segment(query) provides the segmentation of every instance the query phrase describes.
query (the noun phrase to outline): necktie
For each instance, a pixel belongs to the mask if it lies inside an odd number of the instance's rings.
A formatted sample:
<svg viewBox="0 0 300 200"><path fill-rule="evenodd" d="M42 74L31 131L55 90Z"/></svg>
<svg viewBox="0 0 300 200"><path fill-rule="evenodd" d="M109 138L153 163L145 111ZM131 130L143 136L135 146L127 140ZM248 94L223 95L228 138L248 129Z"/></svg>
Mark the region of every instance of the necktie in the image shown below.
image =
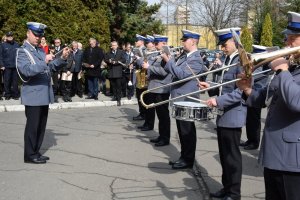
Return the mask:
<svg viewBox="0 0 300 200"><path fill-rule="evenodd" d="M228 65L230 60L230 56L227 56L225 60L225 65Z"/></svg>

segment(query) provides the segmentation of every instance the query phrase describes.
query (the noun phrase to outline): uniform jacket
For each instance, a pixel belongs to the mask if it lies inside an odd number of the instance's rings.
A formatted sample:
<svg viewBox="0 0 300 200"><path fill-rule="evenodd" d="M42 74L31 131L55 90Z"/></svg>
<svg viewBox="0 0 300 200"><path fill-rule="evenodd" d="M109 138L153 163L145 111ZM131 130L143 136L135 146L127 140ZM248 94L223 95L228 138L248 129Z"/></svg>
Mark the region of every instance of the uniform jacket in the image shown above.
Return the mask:
<svg viewBox="0 0 300 200"><path fill-rule="evenodd" d="M223 86L222 87L220 96L216 97L217 104L217 108L223 111L223 114L217 116L216 124L220 127L231 128L240 128L244 126L246 122L247 107L242 103L242 91L237 88L235 83L231 83ZM221 78L222 83L232 80L237 78L237 75L241 73L242 70L240 66L233 66L228 69L224 70L223 78ZM236 53L232 54L229 61L228 65L234 64L239 62L239 57ZM219 94L214 94L217 95Z"/></svg>
<svg viewBox="0 0 300 200"><path fill-rule="evenodd" d="M10 42L12 43L6 42L2 43L0 46L0 66L2 66L6 68L15 68L16 62L15 57L16 59L16 49L20 47L19 44L14 41Z"/></svg>
<svg viewBox="0 0 300 200"><path fill-rule="evenodd" d="M118 62L124 63L124 65L126 61L124 57L124 53L122 50L118 49L117 49L115 54L111 51L106 54L105 57L105 62L107 63L108 67L108 77L111 78L122 78L123 66L119 63ZM110 60L113 61L115 61L115 64L111 63Z"/></svg>
<svg viewBox="0 0 300 200"><path fill-rule="evenodd" d="M100 68L102 60L103 60L105 55L104 54L102 49L96 46L97 47L92 48L90 47L85 49L85 50L83 54L83 63L86 63L90 65L94 65L94 68L86 68L86 74L87 76L96 77L100 77L101 73L101 68Z"/></svg>
<svg viewBox="0 0 300 200"><path fill-rule="evenodd" d="M270 91L268 96L272 96L272 98L266 119L264 131L259 158L259 162L265 167L270 169L295 172L300 172L300 97L300 68L299 68L292 72L282 72L272 80L270 87ZM266 86L264 89L258 90L253 90L246 102L248 106L258 106L256 105L264 106L267 92Z"/></svg>
<svg viewBox="0 0 300 200"><path fill-rule="evenodd" d="M38 106L47 105L54 102L54 96L51 84L51 71L55 71L66 65L66 61L62 60L61 58L57 58L46 65L45 58L45 54L42 48L38 48L36 49L31 45L27 42L25 42L22 48L19 49L17 60L17 67L19 71L22 75L26 77L27 83L23 83L21 90L21 104L29 106ZM33 58L36 64L32 64L29 59L23 48L29 51Z"/></svg>
<svg viewBox="0 0 300 200"><path fill-rule="evenodd" d="M197 74L202 73L204 68L203 66L203 62L199 51L196 51L187 57L185 53L180 57L178 59L176 63L174 59L175 58L170 59L166 64L164 68L167 72L172 74L172 82L177 81L189 77L193 75L192 73L187 66L188 64L196 75ZM177 97L188 93L197 91L199 89L197 85L198 83L196 79L193 79L182 83L171 86L171 97ZM187 98L181 98L177 100L174 101L184 101L185 99L188 101L192 101ZM190 95L196 98L199 98L199 95Z"/></svg>
<svg viewBox="0 0 300 200"><path fill-rule="evenodd" d="M155 57L157 58L152 58L148 61L149 65L147 72L148 82L148 89L152 89L153 88L162 86L168 84L172 82L172 75L166 71L163 67L165 66L165 62L159 57L160 58ZM151 91L153 93L170 93L170 87L165 87L160 89Z"/></svg>

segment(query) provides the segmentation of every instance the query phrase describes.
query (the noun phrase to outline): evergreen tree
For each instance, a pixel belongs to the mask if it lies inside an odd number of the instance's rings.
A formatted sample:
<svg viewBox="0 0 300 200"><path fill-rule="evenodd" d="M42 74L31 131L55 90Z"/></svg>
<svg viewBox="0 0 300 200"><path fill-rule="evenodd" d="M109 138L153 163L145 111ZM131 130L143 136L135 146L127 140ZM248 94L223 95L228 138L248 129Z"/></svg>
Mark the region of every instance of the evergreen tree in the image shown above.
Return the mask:
<svg viewBox="0 0 300 200"><path fill-rule="evenodd" d="M242 28L241 41L243 45L245 50L248 52L252 52L253 37L252 36L249 29L248 30L247 26L246 26Z"/></svg>
<svg viewBox="0 0 300 200"><path fill-rule="evenodd" d="M46 36L49 44L56 38L61 38L63 43L70 43L73 39L81 42L86 46L90 37L96 38L104 49L108 49L111 39L115 39L121 42L133 42L136 33L146 34L159 33L163 32L163 27L161 21L153 19L153 15L158 11L160 4L148 6L146 2L141 0L52 0L45 0L41 1L33 0L6 0L0 2L0 34L4 35L7 31L13 31L16 40L21 43L26 38L26 22L33 21L43 23L47 25Z"/></svg>
<svg viewBox="0 0 300 200"><path fill-rule="evenodd" d="M144 34L142 35L149 34L161 34L164 29L161 21L154 19L153 15L158 12L159 8L160 8L160 4L148 5L146 1L138 0L112 0L110 7L110 13L109 11L111 37L114 41L114 39L122 43L127 42L134 42L135 38L135 34Z"/></svg>
<svg viewBox="0 0 300 200"><path fill-rule="evenodd" d="M265 18L263 25L261 37L261 40L260 45L267 46L273 46L272 41L273 36L272 27L272 23L271 18L269 13L268 13Z"/></svg>

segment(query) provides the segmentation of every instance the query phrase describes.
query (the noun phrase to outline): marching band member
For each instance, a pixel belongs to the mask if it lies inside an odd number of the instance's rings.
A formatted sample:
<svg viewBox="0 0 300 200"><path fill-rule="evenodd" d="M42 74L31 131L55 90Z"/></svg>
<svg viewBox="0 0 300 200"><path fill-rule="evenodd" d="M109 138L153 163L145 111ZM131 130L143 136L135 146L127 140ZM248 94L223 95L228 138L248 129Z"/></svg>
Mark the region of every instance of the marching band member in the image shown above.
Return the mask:
<svg viewBox="0 0 300 200"><path fill-rule="evenodd" d="M145 114L146 110L143 106L140 101L140 96L142 92L146 90L145 86L143 87L137 83L138 81L137 79L136 82L136 95L138 103L139 111L139 115L135 117L133 117L133 120L144 120L145 118ZM144 36L137 34L136 35L135 47L138 48L142 48L140 49L145 50L146 48L144 43L145 43L146 38ZM136 72L137 73L139 73L140 67L141 66L135 66ZM141 77L137 77L135 76L136 79Z"/></svg>
<svg viewBox="0 0 300 200"><path fill-rule="evenodd" d="M266 119L264 131L259 158L259 162L263 165L264 169L265 188L266 194L266 200L298 200L300 195L299 184L300 186L300 131L299 133L300 124L300 67L298 54L294 56L296 62L290 62L283 58L279 58L271 62L271 69L276 72L275 76L267 87L257 90L251 86L251 79L243 79L237 83L238 87L244 91L244 98L248 106L268 106L268 111ZM288 12L288 24L287 28L283 33L287 35L287 44L291 47L296 47L300 46L300 13Z"/></svg>
<svg viewBox="0 0 300 200"><path fill-rule="evenodd" d="M54 59L54 55L49 54L45 56L45 52L38 46L41 38L44 34L44 30L47 26L43 24L35 22L28 22L27 25L28 30L27 33L27 38L23 46L18 50L17 57L17 67L21 74L26 77L27 81L23 83L21 91L21 102L25 107L25 114L27 119L24 136L24 163L44 164L49 157L41 155L39 151L43 141L48 116L49 104L54 102L54 96L51 84L51 71L56 71L67 64L67 60L69 53L69 49L67 48L63 49L61 57Z"/></svg>
<svg viewBox="0 0 300 200"><path fill-rule="evenodd" d="M147 108L145 112L145 121L143 125L137 127L143 131L148 131L153 130L155 121L155 108ZM145 41L146 46L146 50L147 52L156 51L154 44L154 37L150 35L147 35ZM147 68L144 68L143 66L145 58L141 59L138 59L137 62L137 66L142 66L145 72L144 74L146 75L145 80L145 81L149 86L148 74L147 76L148 72ZM150 94L146 94L145 97L145 101L147 104L154 101L152 96ZM154 64L155 60L152 60L151 63L153 62ZM141 74L140 79L142 79L142 75ZM141 68L141 72L143 71ZM146 89L147 91L147 88Z"/></svg>
<svg viewBox="0 0 300 200"><path fill-rule="evenodd" d="M186 30L182 30L183 35L181 39L182 41L185 52L178 59L175 63L175 59L165 54L161 54L166 64L164 68L167 72L172 74L172 81L175 81L183 79L193 75L192 71L195 73L196 74L202 73L204 68L202 59L200 53L197 49L197 46L199 42L200 34ZM179 159L175 162L169 161L173 169L179 169L192 168L195 160L196 142L196 130L195 123L187 121L180 120L176 120L176 123L180 141L181 145L181 155ZM171 96L172 98L198 90L196 78L192 80L172 86L171 89ZM189 66L193 70L191 71L189 68Z"/></svg>
<svg viewBox="0 0 300 200"><path fill-rule="evenodd" d="M239 145L243 147L244 147L245 150L251 150L256 149L259 147L260 141L261 121L261 112L262 108L257 107L253 107L247 106L246 128L247 141L244 142ZM253 87L257 88L257 89L261 88L265 86L268 78L268 75L262 74L262 75L254 77L254 83ZM268 48L269 47L258 45L252 45L253 49L252 53L259 53L266 52ZM265 70L268 68L268 63L259 68L254 72L253 73L260 71Z"/></svg>
<svg viewBox="0 0 300 200"><path fill-rule="evenodd" d="M206 102L209 107L216 107L224 112L217 116L216 125L217 123L217 133L219 152L222 169L222 179L223 189L215 193L211 193L211 196L217 198L222 198L225 200L239 200L241 195L240 188L241 190L242 164L242 159L239 147L242 129L245 124L247 108L242 103L242 97L241 99L242 92L236 87L235 83L224 85L220 89L208 91L210 96L218 95L218 97L211 98ZM226 58L224 62L225 65L230 65L239 62L239 55L234 41L230 29L222 29L215 32L219 36L219 41L218 45L221 45L222 51L226 54ZM241 66L234 66L226 69L222 72L221 82L225 82L236 79L237 75L241 73ZM209 87L209 83L201 82L200 87L205 88ZM231 28L239 35L240 28Z"/></svg>
<svg viewBox="0 0 300 200"><path fill-rule="evenodd" d="M149 83L147 88L150 89L164 85L165 85L171 82L171 74L167 73L163 68L165 63L160 56L149 58L148 62L144 62L143 67L147 69L147 75ZM150 124L154 124L155 114L155 110L159 120L158 127L159 131L159 135L156 139L151 139L150 142L155 143L155 146L164 146L169 144L170 140L170 127L169 104L164 104L154 108L150 108L147 110L152 110L150 120L154 121ZM151 103L155 103L170 99L169 98L170 94L170 90L167 86L167 88L162 88L154 91L148 94L150 99ZM167 45L168 37L159 35L154 35L154 43L157 50L162 50L163 46ZM148 117L146 113L146 122Z"/></svg>

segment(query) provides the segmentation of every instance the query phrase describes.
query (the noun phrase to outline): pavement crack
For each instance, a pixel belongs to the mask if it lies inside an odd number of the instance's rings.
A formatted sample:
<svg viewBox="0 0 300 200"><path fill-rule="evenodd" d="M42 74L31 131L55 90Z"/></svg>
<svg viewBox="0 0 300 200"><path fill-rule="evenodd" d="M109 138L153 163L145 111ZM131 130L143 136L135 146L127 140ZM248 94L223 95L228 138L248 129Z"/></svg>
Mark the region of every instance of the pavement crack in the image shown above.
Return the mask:
<svg viewBox="0 0 300 200"><path fill-rule="evenodd" d="M118 178L114 178L109 186L111 193L111 199L114 200L115 200L116 196L115 192L114 191L114 186L113 188L114 183L118 180Z"/></svg>
<svg viewBox="0 0 300 200"><path fill-rule="evenodd" d="M82 187L74 184L66 181L67 180L59 179L60 181L71 186L78 188L85 191L96 192L98 191L92 190L86 187Z"/></svg>
<svg viewBox="0 0 300 200"><path fill-rule="evenodd" d="M8 141L2 140L0 138L0 143L7 144L16 145L22 148L24 147L20 144L20 143Z"/></svg>
<svg viewBox="0 0 300 200"><path fill-rule="evenodd" d="M63 152L76 155L84 156L89 158L101 160L110 163L120 164L124 165L138 167L143 168L156 169L172 171L173 170L168 167L162 167L148 166L135 164L131 163L127 163L119 161L111 160L104 158L91 155L83 153L75 152L59 149L49 149L49 151L56 151Z"/></svg>

